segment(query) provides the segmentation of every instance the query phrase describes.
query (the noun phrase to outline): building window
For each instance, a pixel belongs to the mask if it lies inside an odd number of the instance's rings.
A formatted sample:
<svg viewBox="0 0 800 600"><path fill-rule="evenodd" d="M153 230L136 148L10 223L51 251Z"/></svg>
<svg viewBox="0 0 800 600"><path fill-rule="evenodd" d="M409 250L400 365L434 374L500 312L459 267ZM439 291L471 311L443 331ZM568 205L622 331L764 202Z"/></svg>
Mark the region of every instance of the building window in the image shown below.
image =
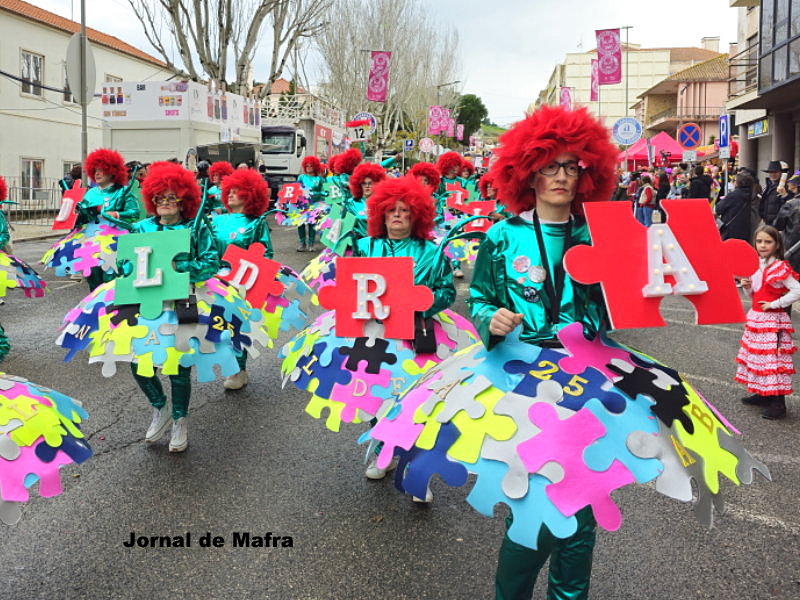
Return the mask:
<svg viewBox="0 0 800 600"><path fill-rule="evenodd" d="M800 0L792 0L791 6L790 19L790 36L794 37L800 34Z"/></svg>
<svg viewBox="0 0 800 600"><path fill-rule="evenodd" d="M111 83L120 83L123 81L121 77L113 76L115 75L105 74L104 78L104 82Z"/></svg>
<svg viewBox="0 0 800 600"><path fill-rule="evenodd" d="M800 39L795 39L789 46L789 76L792 77L800 75Z"/></svg>
<svg viewBox="0 0 800 600"><path fill-rule="evenodd" d="M44 159L21 158L21 198L30 200L38 197L43 185Z"/></svg>
<svg viewBox="0 0 800 600"><path fill-rule="evenodd" d="M800 41L800 0L762 0L759 63L759 93L763 92L796 79L800 74L798 67L798 45Z"/></svg>
<svg viewBox="0 0 800 600"><path fill-rule="evenodd" d="M762 53L772 48L773 44L774 4L775 0L763 0L761 10L761 23L760 27L761 45L761 49Z"/></svg>
<svg viewBox="0 0 800 600"><path fill-rule="evenodd" d="M63 161L63 166L62 171L63 175L69 174L73 167L82 165L80 161Z"/></svg>
<svg viewBox="0 0 800 600"><path fill-rule="evenodd" d="M44 56L25 51L21 51L21 60L20 75L23 80L21 90L24 93L42 96L43 72Z"/></svg>

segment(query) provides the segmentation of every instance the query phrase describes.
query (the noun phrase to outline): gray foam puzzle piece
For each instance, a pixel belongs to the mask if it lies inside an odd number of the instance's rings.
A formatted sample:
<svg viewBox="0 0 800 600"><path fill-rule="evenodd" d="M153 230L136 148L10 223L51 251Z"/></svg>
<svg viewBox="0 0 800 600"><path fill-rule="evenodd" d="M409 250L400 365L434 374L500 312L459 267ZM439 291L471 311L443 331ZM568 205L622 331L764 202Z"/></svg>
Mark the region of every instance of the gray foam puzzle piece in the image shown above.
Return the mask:
<svg viewBox="0 0 800 600"><path fill-rule="evenodd" d="M754 479L754 471L758 471L766 480L771 481L771 475L767 466L762 462L753 457L740 443L737 439L732 436L725 433L722 429L718 429L718 439L720 447L726 450L738 458L738 462L736 468L736 474L742 484L751 484Z"/></svg>
<svg viewBox="0 0 800 600"><path fill-rule="evenodd" d="M478 395L492 385L491 381L481 374L465 385L457 385L449 389L445 394L445 406L437 416L438 423L445 423L450 422L455 415L462 410L472 419L480 419L485 413L485 406L479 402L475 400ZM429 387L434 391L438 383L431 386Z"/></svg>
<svg viewBox="0 0 800 600"><path fill-rule="evenodd" d="M11 419L4 425L0 423L0 433L7 433L23 425L22 421L18 419Z"/></svg>
<svg viewBox="0 0 800 600"><path fill-rule="evenodd" d="M21 519L21 507L20 503L5 501L0 499L0 521L7 525L14 525Z"/></svg>
<svg viewBox="0 0 800 600"><path fill-rule="evenodd" d="M0 457L6 460L11 461L19 457L21 452L20 448L11 438L4 436L0 436Z"/></svg>
<svg viewBox="0 0 800 600"><path fill-rule="evenodd" d="M464 372L459 372L459 377L456 379L442 380L444 379L437 380L427 385L427 389L432 391L430 397L423 402L419 408L425 415L430 415L434 409L440 402L444 402L451 389L459 385L464 380L470 377L470 373Z"/></svg>
<svg viewBox="0 0 800 600"><path fill-rule="evenodd" d="M105 351L102 355L91 356L88 360L89 364L98 363L102 363L102 367L101 372L104 377L111 377L115 375L117 371L117 362L132 362L133 358L133 353L129 353L128 355L118 355L113 353L113 344L106 344Z"/></svg>
<svg viewBox="0 0 800 600"><path fill-rule="evenodd" d="M319 323L312 324L309 330L312 334L318 332L323 336L328 335L333 329L335 325L335 315L332 310L321 315Z"/></svg>
<svg viewBox="0 0 800 600"><path fill-rule="evenodd" d="M198 341L200 353L212 353L216 350L214 343L204 338L208 330L208 326L200 323L176 325L174 324L163 324L159 326L159 332L166 335L175 335L175 341L174 345L177 350L184 352L190 352L192 348L189 341L194 338Z"/></svg>

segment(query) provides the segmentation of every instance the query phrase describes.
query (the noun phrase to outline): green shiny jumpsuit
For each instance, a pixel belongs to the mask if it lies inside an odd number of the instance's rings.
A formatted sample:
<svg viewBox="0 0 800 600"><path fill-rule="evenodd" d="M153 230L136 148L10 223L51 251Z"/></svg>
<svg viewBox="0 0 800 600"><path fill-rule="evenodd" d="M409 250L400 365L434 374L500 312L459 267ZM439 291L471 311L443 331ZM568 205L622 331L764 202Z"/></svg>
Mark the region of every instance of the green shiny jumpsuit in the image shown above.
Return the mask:
<svg viewBox="0 0 800 600"><path fill-rule="evenodd" d="M193 252L176 255L175 264L176 272L189 272L191 284L206 281L220 269L219 256L211 236L206 228L201 227L197 236L192 236ZM178 366L178 374L169 376L172 394L172 419L176 420L187 415L191 392L191 367ZM136 373L136 364L131 362L131 369L135 380L154 408L161 409L166 403L166 396L158 376L146 377ZM192 229L193 219L185 219L171 225L163 225L159 223L159 217L151 217L134 224L132 233L143 233L183 229Z"/></svg>
<svg viewBox="0 0 800 600"><path fill-rule="evenodd" d="M473 321L484 344L489 348L503 341L503 337L490 334L489 325L493 315L500 306L523 315L521 340L538 345L553 343L558 330L574 322L582 323L586 333L597 333L606 317L599 286L579 285L566 275L556 323L551 321L551 299L539 277L527 277L529 272L535 272L547 262L549 266L546 276L554 280L553 265L562 265L567 234L567 223L540 223L547 261L541 259L535 226L522 216L515 216L494 225L481 245L476 262L468 301ZM531 599L539 570L550 558L547 600L582 600L588 597L596 522L589 506L576 513L577 532L565 540L557 538L544 526L540 532L537 551L510 541L506 533L500 550L496 579L496 598L503 600ZM590 243L588 228L583 218L573 218L570 245ZM506 526L511 525L511 517L507 517Z"/></svg>

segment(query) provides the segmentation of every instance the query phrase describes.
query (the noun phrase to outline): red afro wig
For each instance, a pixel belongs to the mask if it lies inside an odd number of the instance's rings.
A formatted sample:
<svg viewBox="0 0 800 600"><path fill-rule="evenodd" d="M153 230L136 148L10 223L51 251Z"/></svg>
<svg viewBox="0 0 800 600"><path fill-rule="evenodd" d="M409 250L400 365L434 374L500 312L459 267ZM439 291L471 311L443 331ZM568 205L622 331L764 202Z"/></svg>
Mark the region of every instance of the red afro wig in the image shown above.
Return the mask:
<svg viewBox="0 0 800 600"><path fill-rule="evenodd" d="M578 183L571 210L575 214L582 214L582 204L587 201L608 200L615 186L615 168L618 149L610 142L608 129L584 108L572 111L559 107L544 106L516 124L499 139L500 147L497 151L498 157L492 168L499 195L508 209L516 214L533 208L536 202L535 193L531 186L534 174L562 153L568 152L576 155L583 170Z"/></svg>
<svg viewBox="0 0 800 600"><path fill-rule="evenodd" d="M475 172L475 168L472 162L470 162L466 160L462 160L462 162L460 168L462 171L465 169L469 171L470 176L474 174Z"/></svg>
<svg viewBox="0 0 800 600"><path fill-rule="evenodd" d="M152 215L157 214L153 201L154 197L170 193L174 193L182 200L180 204L182 219L193 219L196 215L200 205L201 193L199 186L193 173L174 163L161 161L151 164L147 175L142 186L142 194L147 212Z"/></svg>
<svg viewBox="0 0 800 600"><path fill-rule="evenodd" d="M222 184L222 201L228 208L228 197L231 190L236 189L238 195L243 201L243 213L250 216L259 216L267 210L269 203L269 189L267 184L259 173L251 169L237 169L234 173L224 178Z"/></svg>
<svg viewBox="0 0 800 600"><path fill-rule="evenodd" d="M451 170L455 169L457 175L459 174L462 163L462 157L456 152L451 151L443 154L439 157L436 163L436 167L443 178Z"/></svg>
<svg viewBox="0 0 800 600"><path fill-rule="evenodd" d="M357 148L350 148L338 156L336 163L340 173L345 173L349 175L352 175L356 167L363 159L362 153Z"/></svg>
<svg viewBox="0 0 800 600"><path fill-rule="evenodd" d="M85 168L87 176L94 182L95 170L99 169L111 176L113 183L117 185L126 185L128 182L128 172L123 159L119 153L113 150L101 148L90 153L86 159Z"/></svg>
<svg viewBox="0 0 800 600"><path fill-rule="evenodd" d="M224 161L217 161L210 166L208 170L208 175L209 181L213 181L214 176L219 176L221 182L223 178L233 173L234 169L230 162Z"/></svg>
<svg viewBox="0 0 800 600"><path fill-rule="evenodd" d="M8 189L5 181L3 177L0 177L0 202L6 200L8 193Z"/></svg>
<svg viewBox="0 0 800 600"><path fill-rule="evenodd" d="M417 178L426 177L428 181L428 186L430 189L431 193L435 192L439 186L441 177L435 165L427 162L418 162L410 169L409 174Z"/></svg>
<svg viewBox="0 0 800 600"><path fill-rule="evenodd" d="M313 156L306 156L302 161L301 166L304 174L307 166L311 166L315 176L319 176L323 171L323 167L321 163L317 157Z"/></svg>
<svg viewBox="0 0 800 600"><path fill-rule="evenodd" d="M389 178L380 183L367 201L368 233L369 237L387 237L387 231L385 221L385 213L392 209L397 201L402 201L409 207L412 221L412 227L411 236L419 239L432 239L434 222L436 211L433 200L427 187L423 185L416 177L405 176L398 178Z"/></svg>
<svg viewBox="0 0 800 600"><path fill-rule="evenodd" d="M339 166L338 165L339 155L332 155L328 161L328 168L332 173L336 175L340 174Z"/></svg>
<svg viewBox="0 0 800 600"><path fill-rule="evenodd" d="M362 163L357 166L353 172L349 180L349 185L352 196L357 199L363 197L363 192L361 186L363 182L366 178L370 178L374 185L382 181L386 178L386 173L384 168L377 164L373 163Z"/></svg>
<svg viewBox="0 0 800 600"><path fill-rule="evenodd" d="M497 190L495 183L495 175L493 171L491 171L484 174L479 180L478 185L482 198L488 198L488 188L490 185Z"/></svg>

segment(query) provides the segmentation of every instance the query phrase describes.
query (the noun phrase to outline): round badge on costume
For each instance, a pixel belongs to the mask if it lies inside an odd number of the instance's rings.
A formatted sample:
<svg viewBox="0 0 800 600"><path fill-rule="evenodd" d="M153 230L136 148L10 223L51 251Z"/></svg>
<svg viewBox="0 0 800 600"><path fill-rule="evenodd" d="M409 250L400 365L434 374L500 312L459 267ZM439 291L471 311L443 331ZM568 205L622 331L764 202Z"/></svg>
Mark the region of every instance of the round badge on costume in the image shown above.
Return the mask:
<svg viewBox="0 0 800 600"><path fill-rule="evenodd" d="M513 268L516 272L521 273L525 273L528 269L530 265L530 260L528 256L520 255L513 260Z"/></svg>
<svg viewBox="0 0 800 600"><path fill-rule="evenodd" d="M528 275L534 283L541 283L545 281L547 273L543 267L539 265L533 265L528 270Z"/></svg>
<svg viewBox="0 0 800 600"><path fill-rule="evenodd" d="M541 299L539 293L534 287L523 287L523 295L526 301L531 302L537 302Z"/></svg>

